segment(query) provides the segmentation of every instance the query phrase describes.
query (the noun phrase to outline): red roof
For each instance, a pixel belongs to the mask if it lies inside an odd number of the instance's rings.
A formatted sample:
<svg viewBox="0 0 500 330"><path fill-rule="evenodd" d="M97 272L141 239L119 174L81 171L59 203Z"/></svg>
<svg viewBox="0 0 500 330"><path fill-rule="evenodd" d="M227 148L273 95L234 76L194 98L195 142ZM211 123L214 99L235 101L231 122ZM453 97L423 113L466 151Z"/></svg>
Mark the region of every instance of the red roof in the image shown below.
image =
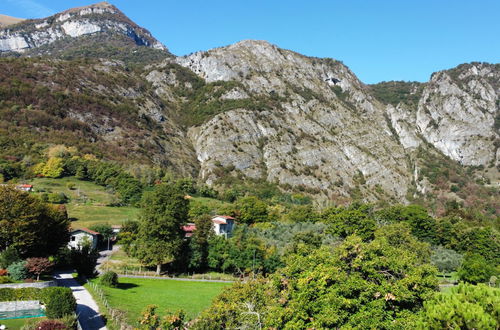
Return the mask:
<svg viewBox="0 0 500 330"><path fill-rule="evenodd" d="M23 184L19 185L19 187L28 188L32 188L33 186L34 185L26 184Z"/></svg>
<svg viewBox="0 0 500 330"><path fill-rule="evenodd" d="M184 232L192 232L196 230L196 225L192 223L189 223L181 227Z"/></svg>
<svg viewBox="0 0 500 330"><path fill-rule="evenodd" d="M84 227L72 230L73 232L76 231L83 231L93 235L99 235L99 233L95 231L91 230L87 228L82 228Z"/></svg>
<svg viewBox="0 0 500 330"><path fill-rule="evenodd" d="M228 220L235 220L235 218L230 216L224 215L218 215L213 218L222 218Z"/></svg>
<svg viewBox="0 0 500 330"><path fill-rule="evenodd" d="M226 220L220 219L214 219L216 218L212 219L212 222L216 224L227 224Z"/></svg>

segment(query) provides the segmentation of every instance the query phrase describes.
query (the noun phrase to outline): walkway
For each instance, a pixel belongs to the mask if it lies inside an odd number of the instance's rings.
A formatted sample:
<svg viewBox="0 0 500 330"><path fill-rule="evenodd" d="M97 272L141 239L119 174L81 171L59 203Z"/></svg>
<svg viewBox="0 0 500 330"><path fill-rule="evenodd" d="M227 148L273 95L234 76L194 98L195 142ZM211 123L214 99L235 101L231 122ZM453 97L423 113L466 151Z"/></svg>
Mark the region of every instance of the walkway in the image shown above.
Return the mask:
<svg viewBox="0 0 500 330"><path fill-rule="evenodd" d="M54 274L54 276L60 286L69 287L72 291L77 303L77 308L76 312L83 330L92 330L107 329L102 318L100 316L98 307L89 292L74 279L70 271L66 272L58 272Z"/></svg>

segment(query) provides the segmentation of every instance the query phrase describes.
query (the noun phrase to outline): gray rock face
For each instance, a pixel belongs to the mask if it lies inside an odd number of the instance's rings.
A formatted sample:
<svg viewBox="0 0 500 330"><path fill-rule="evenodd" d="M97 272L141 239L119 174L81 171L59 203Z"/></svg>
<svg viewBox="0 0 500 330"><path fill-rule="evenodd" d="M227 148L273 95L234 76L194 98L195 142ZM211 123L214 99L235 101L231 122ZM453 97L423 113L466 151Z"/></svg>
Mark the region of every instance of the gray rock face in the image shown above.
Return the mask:
<svg viewBox="0 0 500 330"><path fill-rule="evenodd" d="M416 127L425 139L449 157L465 165L487 165L491 163L499 164L498 149L500 138L496 121L498 126L499 106L499 90L500 72L495 66L484 64L472 64L463 66L453 70L439 72L433 75L420 100L416 117Z"/></svg>
<svg viewBox="0 0 500 330"><path fill-rule="evenodd" d="M167 50L166 47L153 38L149 32L139 27L127 18L115 7L105 2L90 6L71 9L62 13L43 19L24 21L17 25L9 26L0 29L0 52L17 52L21 53L27 50L51 44L59 40L66 38L77 38L86 35L111 32L126 35L138 45Z"/></svg>
<svg viewBox="0 0 500 330"><path fill-rule="evenodd" d="M200 178L212 184L217 178L217 166L234 168L249 177L260 178L283 185L302 186L307 189L324 192L328 195L349 195L353 189L359 189L375 199L374 191L404 200L411 178L411 170L406 162L404 149L391 132L384 117L384 106L370 96L363 85L346 66L333 60L309 58L293 52L280 49L266 42L256 41L244 41L234 45L176 59L177 63L189 68L207 81L236 80L243 84L250 98L265 98L271 95L279 97L280 103L272 109L257 111L241 108L218 115L199 127L191 128L189 133L201 167Z"/></svg>

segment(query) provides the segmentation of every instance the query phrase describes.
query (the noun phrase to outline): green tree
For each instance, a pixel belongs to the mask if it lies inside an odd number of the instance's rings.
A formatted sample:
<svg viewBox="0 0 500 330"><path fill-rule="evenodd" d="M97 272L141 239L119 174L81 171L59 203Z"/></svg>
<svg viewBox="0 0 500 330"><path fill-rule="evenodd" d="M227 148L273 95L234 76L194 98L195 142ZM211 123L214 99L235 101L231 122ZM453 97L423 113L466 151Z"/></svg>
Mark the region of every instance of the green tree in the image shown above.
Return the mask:
<svg viewBox="0 0 500 330"><path fill-rule="evenodd" d="M126 221L123 225L118 235L118 240L123 249L127 255L131 255L133 248L135 240L136 241L139 229L139 221Z"/></svg>
<svg viewBox="0 0 500 330"><path fill-rule="evenodd" d="M190 240L189 245L190 254L189 267L192 269L204 271L208 266L208 247L210 238L214 235L213 228L213 224L210 215L203 215L196 218L195 221L196 230L194 232Z"/></svg>
<svg viewBox="0 0 500 330"><path fill-rule="evenodd" d="M237 207L240 213L239 218L240 221L245 224L250 224L268 221L268 215L267 204L261 200L254 196L249 196L241 198L237 201Z"/></svg>
<svg viewBox="0 0 500 330"><path fill-rule="evenodd" d="M26 279L29 276L28 271L26 268L26 261L19 261L10 265L7 269L9 276L12 280L19 281Z"/></svg>
<svg viewBox="0 0 500 330"><path fill-rule="evenodd" d="M156 273L160 274L162 264L173 262L179 253L183 242L184 234L181 228L187 221L189 201L184 198L184 193L175 186L166 184L156 185L154 190L145 194L142 203L142 207L138 235L134 250L135 256L143 263L147 265L156 265Z"/></svg>
<svg viewBox="0 0 500 330"><path fill-rule="evenodd" d="M419 205L410 205L406 206L400 205L396 205L388 208L382 209L376 212L375 217L378 222L387 223L401 222L403 221L409 223L412 230L412 234L421 240L431 243L437 243L437 227L435 219L430 216L425 208Z"/></svg>
<svg viewBox="0 0 500 330"><path fill-rule="evenodd" d="M376 226L375 220L365 210L357 209L341 209L338 213L334 213L327 215L324 221L328 226L328 232L335 236L338 236L344 238L350 235L356 234L366 240L373 238L374 233Z"/></svg>
<svg viewBox="0 0 500 330"><path fill-rule="evenodd" d="M48 159L48 160L45 164L41 172L42 175L46 177L54 178L58 178L59 177L63 174L64 170L63 163L64 165L64 161L62 158L58 157L52 157Z"/></svg>
<svg viewBox="0 0 500 330"><path fill-rule="evenodd" d="M487 282L491 276L495 275L496 270L494 265L487 261L483 256L476 254L466 254L458 271L458 275L461 280L475 284Z"/></svg>
<svg viewBox="0 0 500 330"><path fill-rule="evenodd" d="M444 248L441 246L437 246L433 251L431 257L431 263L437 267L440 272L449 273L457 270L460 266L462 262L462 255L453 250Z"/></svg>
<svg viewBox="0 0 500 330"><path fill-rule="evenodd" d="M60 247L65 246L69 240L69 221L66 214L63 209L45 204L37 198L27 193L15 189L11 187L0 187L0 251L11 246L17 250L22 257L33 256L47 256L56 254Z"/></svg>
<svg viewBox="0 0 500 330"><path fill-rule="evenodd" d="M9 246L8 248L1 252L0 253L0 269L5 269L12 264L21 260L21 259L18 252L17 251L13 246Z"/></svg>
<svg viewBox="0 0 500 330"><path fill-rule="evenodd" d="M422 316L418 325L418 329L498 329L500 326L500 289L489 287L481 284L476 286L470 284L462 283L457 287L452 288L450 292L436 294L435 298L425 301Z"/></svg>
<svg viewBox="0 0 500 330"><path fill-rule="evenodd" d="M103 244L107 244L108 250L109 248L109 243L110 241L115 235L112 228L109 224L97 224L92 226L88 229L90 229L99 233L102 245Z"/></svg>
<svg viewBox="0 0 500 330"><path fill-rule="evenodd" d="M332 251L330 247L324 246L304 254L291 254L285 258L285 266L274 273L270 278L236 284L216 299L208 310L202 314L195 328L235 328L318 329L352 328L369 329L375 325L379 328L388 329L410 328L416 320L424 301L433 296L437 289L436 269L428 264L423 264L415 252L393 246L384 238L378 238L369 242L364 242L358 236L350 236L339 246Z"/></svg>

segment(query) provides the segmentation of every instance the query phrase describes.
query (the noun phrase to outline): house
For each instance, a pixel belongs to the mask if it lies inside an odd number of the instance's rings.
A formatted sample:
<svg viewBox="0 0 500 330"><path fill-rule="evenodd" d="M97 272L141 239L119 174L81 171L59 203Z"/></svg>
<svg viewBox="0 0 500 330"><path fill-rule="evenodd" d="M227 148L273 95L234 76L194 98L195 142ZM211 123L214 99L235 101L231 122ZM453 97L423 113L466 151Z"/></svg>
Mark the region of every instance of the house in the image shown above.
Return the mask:
<svg viewBox="0 0 500 330"><path fill-rule="evenodd" d="M18 184L13 187L17 190L28 192L32 192L33 190L33 185L27 184ZM8 184L0 184L0 186L9 187L9 186L12 187L12 185Z"/></svg>
<svg viewBox="0 0 500 330"><path fill-rule="evenodd" d="M70 232L70 240L68 244L69 249L70 248L74 248L75 249L80 247L86 242L90 242L92 248L97 249L98 239L99 233L86 228L78 228L80 229L75 229Z"/></svg>
<svg viewBox="0 0 500 330"><path fill-rule="evenodd" d="M182 226L182 230L184 231L185 235L184 237L187 238L191 237L196 229L196 225L193 223L187 223L186 225Z"/></svg>
<svg viewBox="0 0 500 330"><path fill-rule="evenodd" d="M233 230L235 225L235 221L236 219L230 216L220 215L213 217L212 220L214 231L216 235L224 235L227 239L227 237L231 236Z"/></svg>
<svg viewBox="0 0 500 330"><path fill-rule="evenodd" d="M16 189L23 191L29 192L33 191L33 185L27 184L21 184L16 186Z"/></svg>
<svg viewBox="0 0 500 330"><path fill-rule="evenodd" d="M230 216L221 216L219 215L212 218L212 222L213 226L212 227L216 235L220 235L220 236L224 235L226 238L231 236L232 232L234 229L236 219ZM184 237L187 238L191 237L196 229L196 225L193 223L188 223L182 226L181 228L185 235Z"/></svg>

